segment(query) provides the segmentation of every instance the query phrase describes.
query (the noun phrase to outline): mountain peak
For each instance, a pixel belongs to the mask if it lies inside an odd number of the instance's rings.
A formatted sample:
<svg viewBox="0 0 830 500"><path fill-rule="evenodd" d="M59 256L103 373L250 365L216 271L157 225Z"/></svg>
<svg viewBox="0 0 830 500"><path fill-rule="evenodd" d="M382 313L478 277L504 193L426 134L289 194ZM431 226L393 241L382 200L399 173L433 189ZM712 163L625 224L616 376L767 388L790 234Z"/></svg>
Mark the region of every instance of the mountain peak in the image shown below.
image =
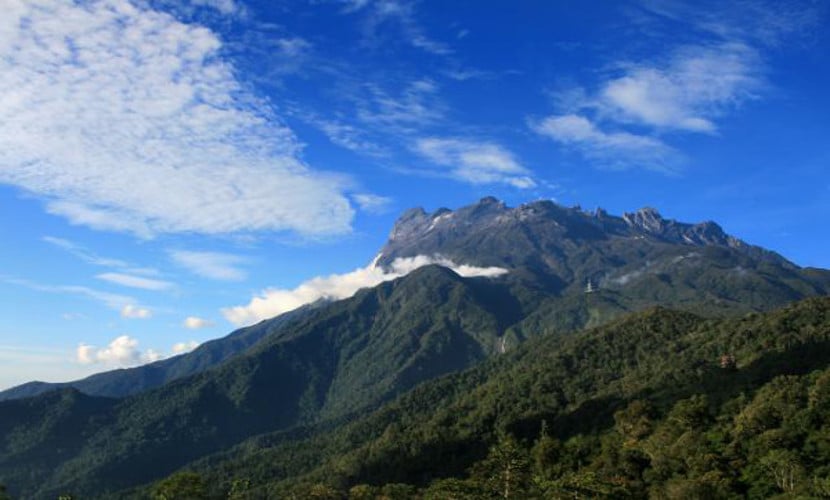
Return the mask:
<svg viewBox="0 0 830 500"><path fill-rule="evenodd" d="M478 203L478 205L499 205L504 206L504 202L493 196L488 196L481 198Z"/></svg>
<svg viewBox="0 0 830 500"><path fill-rule="evenodd" d="M650 233L657 234L662 233L668 223L675 222L664 219L657 209L650 207L643 207L635 212L623 214L623 220L630 226L642 229Z"/></svg>
<svg viewBox="0 0 830 500"><path fill-rule="evenodd" d="M747 244L728 234L717 224L710 221L694 224L685 223L664 217L656 208L648 206L618 216L601 209L586 211L578 206L566 207L549 200L538 200L511 207L495 197L487 196L470 205L451 210L443 207L429 214L422 208L408 209L398 220L377 260L379 266L387 266L399 257L430 256L441 255L460 264L483 266L548 268L563 284L583 280L582 266L576 262L594 254L595 274L614 266L613 262L601 264L607 252L616 252L620 241L627 247L636 246L641 255L686 252L682 247L701 247L714 246L733 249L747 256L773 260L779 264L793 266L778 255Z"/></svg>

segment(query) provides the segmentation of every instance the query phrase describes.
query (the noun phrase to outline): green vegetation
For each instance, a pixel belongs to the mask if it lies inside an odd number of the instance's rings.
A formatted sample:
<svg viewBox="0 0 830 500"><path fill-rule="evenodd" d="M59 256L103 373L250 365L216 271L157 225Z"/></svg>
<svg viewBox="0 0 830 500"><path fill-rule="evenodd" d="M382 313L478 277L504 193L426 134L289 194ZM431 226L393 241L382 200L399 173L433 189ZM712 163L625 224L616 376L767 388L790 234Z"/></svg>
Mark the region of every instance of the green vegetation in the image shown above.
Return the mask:
<svg viewBox="0 0 830 500"><path fill-rule="evenodd" d="M816 495L827 485L820 427L805 427L805 434L779 431L788 440L767 448L745 448L755 435L739 434L737 417L779 377L811 377L828 366L826 300L809 300L773 314L756 313L793 299L824 293L830 280L826 271L804 271L761 249L680 245L657 238L610 236L584 221L573 227L545 221L472 234L447 247L459 262L511 266L511 272L496 280L463 278L440 266L426 266L400 279L357 293L353 298L310 309L287 319L262 323L168 366L160 387L122 398L95 397L71 388L0 403L0 476L14 496L49 499L69 490L83 498L158 497L170 488L188 488L207 498L253 498L444 497L607 495L695 496L683 491L763 496L778 490ZM140 390L160 383L152 370L90 378L96 387L119 391L135 382ZM700 410L696 428L673 427L675 406L684 401ZM682 437L691 439L676 452L703 453L702 466L654 447ZM585 277L604 277L598 292L582 293ZM666 304L684 312L654 309L610 323L626 313ZM797 402L788 412L803 420L809 408ZM810 394L811 378L798 381Z"/></svg>
<svg viewBox="0 0 830 500"><path fill-rule="evenodd" d="M14 430L4 434L3 479L19 481L23 474L45 480L41 491L19 489L22 498L54 498L70 490L84 498L426 498L567 498L590 496L616 498L766 498L777 495L826 497L830 490L830 298L806 300L777 311L731 319L708 319L694 314L659 308L625 317L607 325L568 336L538 336L469 370L452 373L421 384L370 411L353 412L338 402L346 411L269 431L253 391L262 391L261 399L274 398L275 383L307 373L305 389L293 391L295 401L320 401L305 394L324 373L317 357L301 362L327 344L317 339L303 351L290 351L285 337L253 355L166 388L121 401L87 396L70 390L2 404L0 428ZM321 331L317 322L331 317L331 325L343 325L342 314L374 334L386 326L375 304L412 300L412 293L442 293L446 311L468 311L454 321L471 321L480 333L499 319L474 306L488 295L437 267L409 281L366 292L305 324L311 333L297 332L299 341ZM326 401L312 410L297 403L293 415L325 415ZM364 339L355 332L335 331L330 339ZM61 432L68 424L76 433ZM403 376L394 380L418 383Z"/></svg>
<svg viewBox="0 0 830 500"><path fill-rule="evenodd" d="M487 498L573 498L586 496L616 498L712 498L827 497L830 488L830 299L812 299L772 313L733 320L708 320L686 313L657 309L567 338L543 338L529 342L512 353L466 372L427 383L372 413L345 425L309 430L310 438L273 434L251 440L233 450L196 463L217 498L232 488L234 478L244 477L253 498Z"/></svg>

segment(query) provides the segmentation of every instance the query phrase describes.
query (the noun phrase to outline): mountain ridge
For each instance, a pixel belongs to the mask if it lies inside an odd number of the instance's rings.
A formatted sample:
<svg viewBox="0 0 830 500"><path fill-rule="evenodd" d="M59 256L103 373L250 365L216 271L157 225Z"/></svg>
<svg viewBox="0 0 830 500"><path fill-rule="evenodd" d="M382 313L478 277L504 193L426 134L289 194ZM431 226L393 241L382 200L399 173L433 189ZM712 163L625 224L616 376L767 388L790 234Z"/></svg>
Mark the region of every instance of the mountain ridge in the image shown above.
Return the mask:
<svg viewBox="0 0 830 500"><path fill-rule="evenodd" d="M536 297L526 299L522 309L535 309L543 302L560 301L560 320L555 321L559 330L574 330L604 321L618 314L662 302L682 308L684 303L703 305L698 311L716 315L734 309L740 312L757 311L793 300L830 291L830 272L819 269L802 269L776 253L746 243L726 233L715 221L690 224L663 218L657 210L649 207L615 216L600 208L587 212L578 207L564 207L546 199L511 207L494 197L484 197L476 203L453 210L442 207L429 214L422 207L405 210L393 226L388 239L373 262L386 270L397 257L442 256L467 265L503 267L510 272L503 278L515 288L534 289ZM93 396L122 397L157 387L175 379L203 371L245 351L266 336L274 334L313 305L232 332L226 337L209 341L188 354L137 367L99 373L80 380L63 383L30 382L0 392L0 400L32 396L57 388L71 386ZM589 313L576 297L588 286L602 293L608 301L604 313ZM517 328L513 341L527 338L526 328ZM578 321L569 320L572 316L584 318ZM548 322L553 315L543 315Z"/></svg>
<svg viewBox="0 0 830 500"><path fill-rule="evenodd" d="M488 195L474 204L454 210L442 207L429 214L421 207L407 209L396 221L378 260L381 265L388 265L397 257L412 256L414 239L432 238L440 241L451 235L456 238L483 231L506 227L519 223L531 224L544 217L566 230L561 233L568 238L588 240L605 236L629 237L646 236L668 242L696 246L722 246L739 249L755 256L765 256L782 264L798 267L776 253L748 243L726 233L714 220L691 224L663 218L656 208L645 207L633 212L625 212L620 216L611 215L601 207L593 211L584 211L580 206L565 207L548 200L540 200L522 204L514 208L509 207L502 201Z"/></svg>
<svg viewBox="0 0 830 500"><path fill-rule="evenodd" d="M492 197L454 211L442 208L430 216L421 209L406 211L375 263L380 267L401 257L439 255L466 265L503 267L508 272L492 277L463 277L446 267L428 264L394 280L359 290L354 296L301 310L297 315L268 320L219 342L224 358L179 357L200 370L113 399L91 397L73 388L0 403L0 416L14 408L15 418L0 419L0 475L16 493L35 498L72 490L76 494L105 496L156 480L188 464L272 433L292 433L300 426L337 422L371 411L431 380L468 369L488 359L497 361L533 338L543 338L552 345L567 341L568 334L606 324L627 313L661 306L709 317L739 317L830 291L830 271L800 268L773 253L733 241L714 224L686 225L659 220L651 209L630 221L541 201L511 210ZM240 350L231 344L241 336L250 341ZM68 424L74 431L70 440L58 432ZM41 458L58 446L62 452L48 461ZM698 240L677 242L678 238L694 233ZM112 388L121 382L106 377L101 380Z"/></svg>

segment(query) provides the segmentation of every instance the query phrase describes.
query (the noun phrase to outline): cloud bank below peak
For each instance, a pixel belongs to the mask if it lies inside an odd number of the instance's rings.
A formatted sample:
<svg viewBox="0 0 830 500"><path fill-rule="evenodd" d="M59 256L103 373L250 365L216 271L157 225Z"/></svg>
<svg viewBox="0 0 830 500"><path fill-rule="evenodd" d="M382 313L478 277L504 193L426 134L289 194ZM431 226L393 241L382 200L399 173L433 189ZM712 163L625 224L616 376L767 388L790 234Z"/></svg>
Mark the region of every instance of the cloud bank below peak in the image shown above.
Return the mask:
<svg viewBox="0 0 830 500"><path fill-rule="evenodd" d="M0 181L45 200L47 210L76 224L104 230L127 232L146 237L167 233L221 234L262 231L292 231L313 236L350 232L354 210L345 194L348 182L343 176L313 170L299 158L300 141L272 112L268 103L260 100L235 78L234 68L220 57L221 41L215 33L199 25L184 24L168 14L139 7L126 0L106 0L81 4L51 0L35 3L11 0L0 22Z"/></svg>
<svg viewBox="0 0 830 500"><path fill-rule="evenodd" d="M330 300L344 299L353 296L359 289L371 287L402 277L421 267L434 264L447 267L463 277L497 277L507 273L507 269L496 267L479 267L457 263L439 256L420 256L395 259L387 271L373 264L342 274L335 274L323 277L316 277L306 281L293 289L267 289L254 298L246 305L225 308L221 312L227 320L237 326L246 326L298 308L321 299Z"/></svg>

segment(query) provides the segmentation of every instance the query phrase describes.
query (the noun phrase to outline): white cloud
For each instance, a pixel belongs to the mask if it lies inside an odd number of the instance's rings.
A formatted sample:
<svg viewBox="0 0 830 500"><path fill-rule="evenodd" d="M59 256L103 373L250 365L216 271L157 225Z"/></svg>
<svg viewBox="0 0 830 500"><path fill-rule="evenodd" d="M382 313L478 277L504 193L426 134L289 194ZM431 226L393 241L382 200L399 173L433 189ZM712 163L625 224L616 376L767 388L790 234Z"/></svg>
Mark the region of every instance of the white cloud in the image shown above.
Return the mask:
<svg viewBox="0 0 830 500"><path fill-rule="evenodd" d="M246 272L238 267L247 260L235 255L217 252L205 252L177 250L170 252L170 255L175 262L197 275L217 280L232 281L237 281L244 280L247 276Z"/></svg>
<svg viewBox="0 0 830 500"><path fill-rule="evenodd" d="M373 157L382 157L388 154L383 147L367 139L365 132L352 125L328 118L322 118L307 111L303 111L295 114L300 118L304 120L308 123L320 129L332 143L345 149L361 154Z"/></svg>
<svg viewBox="0 0 830 500"><path fill-rule="evenodd" d="M122 335L112 340L106 347L100 348L87 344L79 344L76 350L76 362L87 365L99 363L117 367L126 367L156 361L163 358L163 355L153 349L149 349L143 352L139 348L139 341L127 335Z"/></svg>
<svg viewBox="0 0 830 500"><path fill-rule="evenodd" d="M391 265L389 270L385 270L372 264L345 274L335 274L324 277L316 277L305 282L293 289L268 289L252 299L247 305L226 308L221 311L227 320L238 326L248 325L292 310L320 299L343 299L351 296L359 290L401 277L418 268L432 264L437 264L450 268L461 276L470 277L478 276L487 277L495 277L508 273L506 269L495 267L484 268L466 265L460 265L441 257L418 256L409 258L398 258Z"/></svg>
<svg viewBox="0 0 830 500"><path fill-rule="evenodd" d="M710 47L686 47L678 51L665 67L636 64L627 67L623 76L610 80L604 84L597 97L600 110L618 121L638 123L657 128L676 129L691 132L714 133L717 129L714 119L725 110L753 97L762 86L760 63L756 52L744 44L733 42Z"/></svg>
<svg viewBox="0 0 830 500"><path fill-rule="evenodd" d="M283 55L290 58L296 58L305 55L312 47L309 41L302 38L296 37L291 37L289 38L282 38L278 39L274 42L275 44Z"/></svg>
<svg viewBox="0 0 830 500"><path fill-rule="evenodd" d="M25 287L36 291L83 296L97 301L112 309L118 310L129 304L133 304L136 302L134 298L127 296L105 292L83 286L73 285L47 285L34 282L28 280L12 278L6 278L2 279L7 283Z"/></svg>
<svg viewBox="0 0 830 500"><path fill-rule="evenodd" d="M62 249L85 262L96 266L113 268L118 269L134 274L156 276L160 274L157 269L146 267L139 267L122 260L100 256L83 246L66 239L49 236L43 236L41 239L45 242Z"/></svg>
<svg viewBox="0 0 830 500"><path fill-rule="evenodd" d="M136 306L132 304L128 304L122 307L120 314L122 318L133 319L148 319L152 317L152 313L149 309Z"/></svg>
<svg viewBox="0 0 830 500"><path fill-rule="evenodd" d="M363 211L376 214L380 214L388 212L393 199L369 193L358 193L351 196L354 200Z"/></svg>
<svg viewBox="0 0 830 500"><path fill-rule="evenodd" d="M238 14L243 9L233 0L189 0L195 5L210 7L226 15Z"/></svg>
<svg viewBox="0 0 830 500"><path fill-rule="evenodd" d="M88 366L82 366L75 362L75 354L72 348L67 348L46 347L31 345L22 346L18 345L0 345L0 391L33 380L58 382L82 378L91 374L95 370ZM14 338L12 334L4 332L0 337L5 338Z"/></svg>
<svg viewBox="0 0 830 500"><path fill-rule="evenodd" d="M519 188L528 188L537 185L530 176L528 170L521 166L510 151L497 144L486 142L449 138L420 138L415 145L415 151L436 164L451 168L449 174L453 177L474 184L503 183Z"/></svg>
<svg viewBox="0 0 830 500"><path fill-rule="evenodd" d="M672 28L678 23L688 24L700 30L727 40L741 39L754 41L763 45L776 46L789 38L801 38L808 39L816 34L816 29L822 29L826 11L826 3L809 0L799 0L783 2L779 0L758 0L725 2L718 0L698 0L694 2L688 2L657 0L640 0L640 6L655 16L672 20ZM676 31L670 31L667 36L672 37L676 36Z"/></svg>
<svg viewBox="0 0 830 500"><path fill-rule="evenodd" d="M580 87L567 89L554 96L563 112L536 120L529 120L531 128L538 133L571 147L602 166L614 168L643 168L671 173L678 171L684 157L664 141L666 133L694 133L717 134L717 120L746 101L755 98L764 85L763 68L758 53L746 44L733 41L711 45L686 46L677 50L662 63L623 63L618 66L620 73L599 83L594 93Z"/></svg>
<svg viewBox="0 0 830 500"><path fill-rule="evenodd" d="M153 349L148 349L141 355L141 359L143 363L150 363L166 358L163 354Z"/></svg>
<svg viewBox="0 0 830 500"><path fill-rule="evenodd" d="M175 354L181 354L189 352L193 350L198 347L200 343L192 340L190 341L177 343L172 346L172 352L175 356Z"/></svg>
<svg viewBox="0 0 830 500"><path fill-rule="evenodd" d="M156 291L166 290L172 288L173 284L167 281L147 278L118 273L103 273L97 275L96 278L102 280L128 287Z"/></svg>
<svg viewBox="0 0 830 500"><path fill-rule="evenodd" d="M96 348L93 346L85 344L80 344L76 351L76 357L78 362L82 364L92 364L96 362Z"/></svg>
<svg viewBox="0 0 830 500"><path fill-rule="evenodd" d="M674 171L681 158L677 152L656 138L624 132L605 132L597 128L593 122L582 116L570 114L571 115L553 115L530 125L534 131L565 145L575 147L584 155L608 167L617 168L637 167L667 172Z"/></svg>
<svg viewBox="0 0 830 500"><path fill-rule="evenodd" d="M380 26L387 24L397 25L401 36L396 38L408 42L411 46L431 54L442 56L450 55L454 52L447 44L437 41L427 36L417 21L413 3L394 0L381 0L373 2L366 0L353 0L345 2L348 6L344 11L348 13L364 10L367 6L371 5L364 29L365 34L370 38L377 38Z"/></svg>
<svg viewBox="0 0 830 500"><path fill-rule="evenodd" d="M184 320L183 325L185 328L192 329L200 329L214 326L214 322L209 320L193 316L189 316Z"/></svg>
<svg viewBox="0 0 830 500"><path fill-rule="evenodd" d="M84 247L66 239L49 236L45 236L40 238L45 242L62 249L84 261L90 264L105 267L123 268L130 266L125 261L98 256Z"/></svg>
<svg viewBox="0 0 830 500"><path fill-rule="evenodd" d="M419 79L402 86L396 96L375 84L366 85L369 91L369 98L363 99L357 112L357 118L363 123L384 129L388 132L390 128L396 132L412 132L415 127L435 123L444 116L444 106L437 97L438 87L431 79Z"/></svg>
<svg viewBox="0 0 830 500"><path fill-rule="evenodd" d="M251 95L234 76L234 68L220 58L221 40L205 27L180 23L171 15L138 7L126 0L104 0L80 4L74 2L10 0L4 4L0 27L0 183L14 185L45 200L49 212L93 228L129 232L148 237L161 233L190 232L210 234L290 230L309 235L348 233L354 210L343 193L346 183L342 177L313 171L298 158L301 143L270 111L268 104ZM209 2L228 9L233 2Z"/></svg>

